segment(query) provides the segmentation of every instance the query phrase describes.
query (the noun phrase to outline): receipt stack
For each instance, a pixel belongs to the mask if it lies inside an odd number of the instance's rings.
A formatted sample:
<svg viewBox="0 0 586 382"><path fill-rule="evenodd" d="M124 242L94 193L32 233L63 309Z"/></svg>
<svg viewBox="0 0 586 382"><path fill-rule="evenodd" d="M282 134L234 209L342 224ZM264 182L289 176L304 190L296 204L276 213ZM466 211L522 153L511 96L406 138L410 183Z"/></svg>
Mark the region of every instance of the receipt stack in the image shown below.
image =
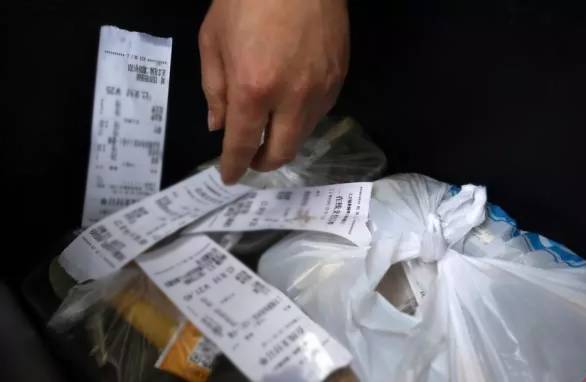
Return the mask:
<svg viewBox="0 0 586 382"><path fill-rule="evenodd" d="M309 381L323 379L333 371L349 364L349 353L282 295L232 258L225 250L240 256L252 267L262 252L291 229L325 229L366 245L370 234L366 227L370 183L353 183L337 186L330 183L371 180L381 175L386 165L385 155L361 133L360 129L351 119L324 121L291 164L271 173L248 173L242 185L228 188L222 185L213 162L201 167L194 177L109 216L80 235L61 255L58 262L78 281L95 280L72 288L50 323L50 327L63 334L84 326L93 345L92 352L99 364L114 369L117 381L139 381L154 377L162 370L187 381L221 380L224 370L212 369L221 348L250 379L299 378ZM265 339L252 348L254 338L241 338L256 331L283 339L271 349ZM301 369L283 368L285 374L267 374L267 370L279 370L279 364L307 359ZM63 285L66 277L60 265L53 264L52 271L55 286ZM217 295L223 290L237 290L241 295L232 299ZM222 306L212 310L213 315L201 317L208 308L200 303ZM261 347L266 353L261 359L246 359L251 354L261 356ZM348 373L337 373L331 378L348 378ZM132 231L134 226L146 233L143 237ZM291 218L277 221L279 217L288 212ZM175 299L190 303L180 308ZM322 216L323 224L311 216L316 214ZM197 248L202 252L198 261Z"/></svg>

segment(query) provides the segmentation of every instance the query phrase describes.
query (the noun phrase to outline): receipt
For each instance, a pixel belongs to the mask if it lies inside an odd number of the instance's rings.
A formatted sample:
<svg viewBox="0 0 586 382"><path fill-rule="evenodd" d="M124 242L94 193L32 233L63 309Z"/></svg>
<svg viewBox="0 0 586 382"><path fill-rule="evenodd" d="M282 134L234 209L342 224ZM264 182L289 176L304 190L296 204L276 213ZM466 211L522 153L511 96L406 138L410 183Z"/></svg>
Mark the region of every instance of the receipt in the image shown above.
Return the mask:
<svg viewBox="0 0 586 382"><path fill-rule="evenodd" d="M92 135L82 224L85 228L106 216L143 198L159 191L165 133L170 72L172 39L154 37L143 33L131 32L111 26L103 26L100 31L100 37L95 88L92 125Z"/></svg>
<svg viewBox="0 0 586 382"><path fill-rule="evenodd" d="M282 293L266 283L229 253L203 234L178 239L164 247L159 248L140 257L135 260L156 285L164 292L183 314L223 351L246 376L254 381L321 381L335 370L348 365L351 361L351 356L347 350L308 317Z"/></svg>
<svg viewBox="0 0 586 382"><path fill-rule="evenodd" d="M308 230L332 233L343 237L358 245L366 245L370 242L371 236L366 224L368 219L372 183L360 182L324 186L284 189L270 189L253 192L238 201L227 206L185 229L181 234L190 234L206 232L231 231L237 232L272 229L299 230Z"/></svg>
<svg viewBox="0 0 586 382"><path fill-rule="evenodd" d="M103 277L119 269L157 242L214 210L224 206L249 192L251 188L243 185L225 186L218 171L214 168L210 168L156 194L150 196L103 219L87 229L72 242L60 255L59 262L68 273L79 282Z"/></svg>

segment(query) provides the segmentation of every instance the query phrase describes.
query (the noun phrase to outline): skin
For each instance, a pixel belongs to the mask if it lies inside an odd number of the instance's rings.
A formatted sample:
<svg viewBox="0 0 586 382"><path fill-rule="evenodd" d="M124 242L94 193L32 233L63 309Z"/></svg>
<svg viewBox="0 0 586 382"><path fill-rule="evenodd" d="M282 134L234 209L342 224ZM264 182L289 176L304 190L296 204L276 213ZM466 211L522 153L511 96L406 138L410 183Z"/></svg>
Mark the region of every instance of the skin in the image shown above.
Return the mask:
<svg viewBox="0 0 586 382"><path fill-rule="evenodd" d="M227 184L236 183L249 167L259 171L272 171L294 159L299 147L320 120L334 105L347 72L349 60L349 26L346 0L214 0L200 29L199 42L202 67L202 85L208 104L208 124L211 131L225 129L220 166L223 180ZM263 130L265 135L261 146Z"/></svg>

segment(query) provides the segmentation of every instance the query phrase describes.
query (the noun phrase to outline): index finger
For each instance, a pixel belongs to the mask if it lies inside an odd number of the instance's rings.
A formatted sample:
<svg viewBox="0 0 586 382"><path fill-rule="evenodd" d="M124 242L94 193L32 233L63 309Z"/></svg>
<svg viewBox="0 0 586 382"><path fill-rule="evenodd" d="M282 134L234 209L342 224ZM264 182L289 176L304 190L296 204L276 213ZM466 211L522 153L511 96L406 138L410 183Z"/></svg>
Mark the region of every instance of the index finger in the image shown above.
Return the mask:
<svg viewBox="0 0 586 382"><path fill-rule="evenodd" d="M223 149L220 162L220 167L223 181L227 184L234 184L244 175L260 146L262 133L268 122L269 116L269 111L265 104L259 100L239 92L229 92L225 132L223 143Z"/></svg>

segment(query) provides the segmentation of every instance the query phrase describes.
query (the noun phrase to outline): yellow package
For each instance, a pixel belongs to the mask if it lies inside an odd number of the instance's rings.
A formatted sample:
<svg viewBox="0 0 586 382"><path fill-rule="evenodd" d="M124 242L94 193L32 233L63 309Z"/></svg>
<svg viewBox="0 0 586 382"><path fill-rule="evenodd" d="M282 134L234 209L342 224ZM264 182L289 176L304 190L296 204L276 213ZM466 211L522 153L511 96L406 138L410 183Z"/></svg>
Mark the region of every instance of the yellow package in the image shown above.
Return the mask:
<svg viewBox="0 0 586 382"><path fill-rule="evenodd" d="M175 375L189 382L206 382L210 375L213 362L219 353L219 349L209 340L192 324L188 322L179 322L153 302L158 301L161 306L161 301L156 293L151 292L148 300L138 294L130 287L116 296L113 301L116 311L154 346L161 350L161 355L154 366Z"/></svg>
<svg viewBox="0 0 586 382"><path fill-rule="evenodd" d="M219 350L214 343L207 339L194 325L189 322L184 322L179 328L175 336L171 339L161 355L155 366L160 369L166 371L184 379L189 382L205 382L209 377L213 363L219 353Z"/></svg>

